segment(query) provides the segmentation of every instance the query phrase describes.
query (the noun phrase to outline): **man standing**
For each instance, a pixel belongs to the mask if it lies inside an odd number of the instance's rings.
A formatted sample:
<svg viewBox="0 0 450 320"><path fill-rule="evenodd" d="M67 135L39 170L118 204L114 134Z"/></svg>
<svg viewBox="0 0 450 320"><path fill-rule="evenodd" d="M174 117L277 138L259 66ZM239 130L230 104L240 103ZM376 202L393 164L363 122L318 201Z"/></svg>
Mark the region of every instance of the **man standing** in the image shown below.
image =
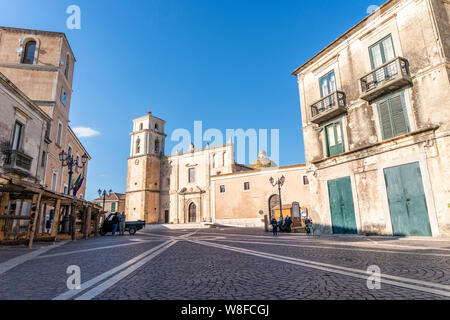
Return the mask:
<svg viewBox="0 0 450 320"><path fill-rule="evenodd" d="M124 212L121 212L123 213L119 215L119 232L121 236L123 236L125 232L125 224L126 216Z"/></svg>
<svg viewBox="0 0 450 320"><path fill-rule="evenodd" d="M118 228L119 222L119 218L117 213L115 213L112 220L113 227L112 232L112 236L115 236L115 234Z"/></svg>

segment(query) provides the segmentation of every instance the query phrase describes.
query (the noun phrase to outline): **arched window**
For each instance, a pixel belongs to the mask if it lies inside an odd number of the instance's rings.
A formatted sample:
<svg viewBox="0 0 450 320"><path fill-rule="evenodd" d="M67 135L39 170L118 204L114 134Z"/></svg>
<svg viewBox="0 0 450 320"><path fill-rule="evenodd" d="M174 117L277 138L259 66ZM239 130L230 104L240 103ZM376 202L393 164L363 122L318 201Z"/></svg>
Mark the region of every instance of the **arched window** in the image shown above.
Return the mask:
<svg viewBox="0 0 450 320"><path fill-rule="evenodd" d="M159 140L155 140L155 153L159 153L160 149L160 144Z"/></svg>
<svg viewBox="0 0 450 320"><path fill-rule="evenodd" d="M70 58L69 54L67 54L66 59L65 65L65 69L64 74L67 79L68 79L69 74L70 62Z"/></svg>
<svg viewBox="0 0 450 320"><path fill-rule="evenodd" d="M156 123L154 127L155 131L159 131L157 130L159 129L158 124L157 125Z"/></svg>
<svg viewBox="0 0 450 320"><path fill-rule="evenodd" d="M143 123L140 123L139 128L140 131L144 130L143 129Z"/></svg>
<svg viewBox="0 0 450 320"><path fill-rule="evenodd" d="M139 137L138 137L136 141L136 148L135 152L138 153L140 153L140 143L141 141Z"/></svg>
<svg viewBox="0 0 450 320"><path fill-rule="evenodd" d="M28 41L25 46L25 47L22 58L22 63L27 64L34 64L35 55L36 49L36 41Z"/></svg>

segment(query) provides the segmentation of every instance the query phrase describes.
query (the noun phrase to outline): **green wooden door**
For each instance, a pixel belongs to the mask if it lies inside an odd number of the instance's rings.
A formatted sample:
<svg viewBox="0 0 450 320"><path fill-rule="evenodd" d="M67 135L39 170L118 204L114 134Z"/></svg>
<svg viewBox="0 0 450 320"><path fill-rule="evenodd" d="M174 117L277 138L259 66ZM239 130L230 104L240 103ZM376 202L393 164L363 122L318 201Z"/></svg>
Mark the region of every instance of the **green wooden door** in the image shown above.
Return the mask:
<svg viewBox="0 0 450 320"><path fill-rule="evenodd" d="M350 176L336 180L328 181L329 196L332 222L333 233L338 234L356 234L357 232L354 210L354 206L352 194Z"/></svg>
<svg viewBox="0 0 450 320"><path fill-rule="evenodd" d="M384 170L386 184L389 202L390 211L393 230L393 234L399 236L431 236L431 229L428 214L426 201L422 182L422 178L419 163L415 163L389 168Z"/></svg>

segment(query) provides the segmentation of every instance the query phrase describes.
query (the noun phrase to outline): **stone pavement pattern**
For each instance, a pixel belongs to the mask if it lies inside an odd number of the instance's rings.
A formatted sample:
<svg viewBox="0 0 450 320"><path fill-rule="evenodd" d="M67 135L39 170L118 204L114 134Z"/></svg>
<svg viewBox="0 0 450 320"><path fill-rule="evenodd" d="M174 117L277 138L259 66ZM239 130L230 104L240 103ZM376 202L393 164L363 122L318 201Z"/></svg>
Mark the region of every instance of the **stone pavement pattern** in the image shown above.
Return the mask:
<svg viewBox="0 0 450 320"><path fill-rule="evenodd" d="M349 300L372 299L450 299L450 240L347 237L314 237L281 234L277 239L258 229L211 228L198 230L143 230L133 237L109 236L66 244L51 249L4 272L2 268L9 260L30 252L22 248L0 247L0 299L52 299L66 293L68 298L115 300L169 300L236 300L277 300L330 299ZM69 265L80 266L82 290L69 291L66 282L69 276L66 272ZM382 274L381 290L370 290L367 286L367 267L377 264ZM82 285L93 282L87 289Z"/></svg>

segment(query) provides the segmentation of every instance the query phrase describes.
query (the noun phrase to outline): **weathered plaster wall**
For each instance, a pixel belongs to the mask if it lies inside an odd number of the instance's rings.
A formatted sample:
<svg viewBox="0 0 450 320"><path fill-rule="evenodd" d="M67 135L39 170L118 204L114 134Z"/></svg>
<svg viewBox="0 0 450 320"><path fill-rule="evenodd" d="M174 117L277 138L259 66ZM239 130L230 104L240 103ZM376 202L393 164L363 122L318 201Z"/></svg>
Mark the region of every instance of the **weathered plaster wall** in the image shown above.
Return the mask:
<svg viewBox="0 0 450 320"><path fill-rule="evenodd" d="M282 188L282 204L291 204L295 201L300 203L300 205L310 207L309 186L303 184L303 177L307 175L305 167L301 165L289 168L269 168L254 172L251 171L246 173L234 174L222 177L218 176L212 178L214 197L213 210L215 210L215 220L228 220L236 222L240 219L260 219L260 223L263 224L264 215L269 215L269 200L272 195L278 195L278 188L271 185L269 181L270 177L277 179L284 175L285 177L285 182ZM244 190L244 183L250 182L250 190ZM220 185L225 186L225 193L220 193ZM259 214L261 210L264 214Z"/></svg>

